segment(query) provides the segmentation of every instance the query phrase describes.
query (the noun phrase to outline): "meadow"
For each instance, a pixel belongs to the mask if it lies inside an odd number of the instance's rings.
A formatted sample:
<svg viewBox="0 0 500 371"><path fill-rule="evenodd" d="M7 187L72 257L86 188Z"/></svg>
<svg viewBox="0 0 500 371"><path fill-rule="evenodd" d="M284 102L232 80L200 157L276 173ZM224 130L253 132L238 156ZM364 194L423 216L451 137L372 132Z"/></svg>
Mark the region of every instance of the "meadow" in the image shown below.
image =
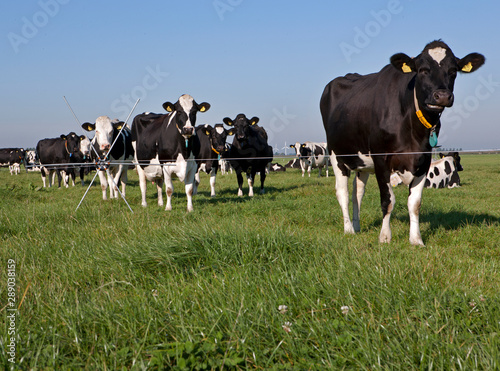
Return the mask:
<svg viewBox="0 0 500 371"><path fill-rule="evenodd" d="M102 201L100 187L92 187L79 210L75 210L92 176L87 176L85 189L78 185L69 189L43 188L39 172L11 176L5 168L0 169L0 312L6 326L0 326L0 364L6 368L26 370L65 369L111 370L290 369L403 369L492 370L500 368L500 157L496 155L462 155L461 188L424 191L420 221L425 248L408 244L409 221L406 203L408 189L404 186L395 187L396 205L391 221L393 238L390 245L377 242L382 220L375 177L370 177L361 212L361 233L344 236L341 212L335 197L334 176L302 178L298 169L268 175L265 195L237 197L235 175L217 176L217 197L211 199L207 175L203 174L193 213L187 213L183 184L176 180L172 212L156 206L156 190L148 188L148 208L141 208L137 174L130 170L126 197L134 212L130 212L123 200ZM15 298L15 363L9 362L9 305L9 297ZM8 275L15 271L15 291L8 291Z"/></svg>

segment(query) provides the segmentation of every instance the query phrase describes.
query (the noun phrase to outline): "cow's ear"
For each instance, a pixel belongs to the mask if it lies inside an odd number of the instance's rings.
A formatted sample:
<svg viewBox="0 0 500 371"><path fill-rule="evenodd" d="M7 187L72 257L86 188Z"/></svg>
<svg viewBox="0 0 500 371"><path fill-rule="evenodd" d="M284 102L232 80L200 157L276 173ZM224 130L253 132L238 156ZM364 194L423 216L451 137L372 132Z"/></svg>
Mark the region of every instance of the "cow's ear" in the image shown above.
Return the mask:
<svg viewBox="0 0 500 371"><path fill-rule="evenodd" d="M61 139L66 140L67 138L67 136L63 134L61 134L60 137Z"/></svg>
<svg viewBox="0 0 500 371"><path fill-rule="evenodd" d="M254 125L258 123L259 122L259 118L257 117L253 117L250 121L250 125Z"/></svg>
<svg viewBox="0 0 500 371"><path fill-rule="evenodd" d="M209 124L205 124L203 127L203 132L208 136L210 136L212 131L213 131L213 129Z"/></svg>
<svg viewBox="0 0 500 371"><path fill-rule="evenodd" d="M403 53L399 53L394 55L390 58L390 63L398 70L404 73L408 73L416 71L414 59Z"/></svg>
<svg viewBox="0 0 500 371"><path fill-rule="evenodd" d="M205 102L204 102L200 104L198 104L198 110L201 112L205 112L209 110L210 108L210 104Z"/></svg>
<svg viewBox="0 0 500 371"><path fill-rule="evenodd" d="M443 153L439 153L439 158L444 158L445 156Z"/></svg>
<svg viewBox="0 0 500 371"><path fill-rule="evenodd" d="M228 136L231 136L235 134L235 132L234 128L232 128L227 130L226 131Z"/></svg>
<svg viewBox="0 0 500 371"><path fill-rule="evenodd" d="M173 104L170 102L166 102L163 104L163 108L168 112L173 112L174 110L174 104Z"/></svg>
<svg viewBox="0 0 500 371"><path fill-rule="evenodd" d="M82 135L78 138L80 138L80 141L82 141L87 137L84 135Z"/></svg>
<svg viewBox="0 0 500 371"><path fill-rule="evenodd" d="M122 121L117 122L113 123L113 127L118 130L121 130L125 123Z"/></svg>
<svg viewBox="0 0 500 371"><path fill-rule="evenodd" d="M457 62L459 66L460 71L466 73L474 72L476 70L480 67L485 63L485 58L482 54L476 53L471 53L461 59L457 59Z"/></svg>
<svg viewBox="0 0 500 371"><path fill-rule="evenodd" d="M224 123L229 126L233 126L234 124L232 120L228 117L225 117L223 120Z"/></svg>
<svg viewBox="0 0 500 371"><path fill-rule="evenodd" d="M295 148L295 145L290 145L290 148Z"/></svg>
<svg viewBox="0 0 500 371"><path fill-rule="evenodd" d="M88 122L85 122L85 123L81 125L83 129L90 132L90 131L94 131L95 129L95 124L92 124Z"/></svg>

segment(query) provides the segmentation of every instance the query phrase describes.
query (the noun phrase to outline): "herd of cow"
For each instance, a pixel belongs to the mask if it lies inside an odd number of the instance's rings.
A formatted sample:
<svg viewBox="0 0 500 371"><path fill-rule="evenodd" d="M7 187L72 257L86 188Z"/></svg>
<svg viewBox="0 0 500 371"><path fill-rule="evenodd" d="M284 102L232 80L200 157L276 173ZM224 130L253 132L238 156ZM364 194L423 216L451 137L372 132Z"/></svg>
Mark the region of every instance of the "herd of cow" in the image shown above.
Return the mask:
<svg viewBox="0 0 500 371"><path fill-rule="evenodd" d="M328 165L332 166L335 176L336 194L343 214L345 234L360 231L359 215L361 203L369 174L374 172L379 187L383 219L379 242L391 242L390 218L395 202L393 187L402 182L409 187L408 206L410 217L410 243L423 246L419 224L419 213L423 187L441 188L461 185L458 171L462 170L459 153L451 153L431 163L432 148L436 146L441 125L440 116L445 107L451 107L454 99L453 92L457 72L469 73L478 69L485 61L484 55L472 53L461 59L456 57L445 43L439 40L429 43L417 57L412 58L402 53L395 54L381 71L367 75L351 74L333 79L325 88L319 104L328 143L303 142L292 145L297 156L286 167L301 167L303 176L314 168L325 169L328 178ZM79 165L81 180L87 166L80 166L90 161L97 167L104 200L110 185L110 198L117 198L119 182L124 196L128 168L133 161L138 174L143 206L147 206L146 189L148 181L156 184L158 193L158 205L163 206L163 185L167 195L166 209L170 210L173 191L172 175L176 175L185 185L188 212L193 210L192 197L197 191L200 170L210 174L211 195L215 197L215 180L219 166L227 164L236 172L239 196L243 195L243 172L248 176L249 196L253 196L254 177L260 173L260 193L264 193L265 171L284 171L284 166L272 164L273 154L265 129L258 125L259 117L248 118L243 114L238 114L234 120L228 117L223 119L224 124L195 126L197 113L207 112L211 105L207 103L197 103L190 95L182 95L176 103L164 102L165 114L145 113L137 115L130 127L123 122L102 115L93 124L86 122L82 126L85 131L96 132L91 142L84 134L79 136L73 132L56 138L39 140L36 149L36 155L41 167L44 188L49 176L49 187L54 174L67 185L66 177L74 182L76 170ZM10 166L12 174L17 172L24 159L33 157L34 153L26 154L21 148L0 149L0 166ZM351 172L355 173L352 196L353 216L351 221L349 213L348 179ZM234 136L231 146L226 143L227 136Z"/></svg>

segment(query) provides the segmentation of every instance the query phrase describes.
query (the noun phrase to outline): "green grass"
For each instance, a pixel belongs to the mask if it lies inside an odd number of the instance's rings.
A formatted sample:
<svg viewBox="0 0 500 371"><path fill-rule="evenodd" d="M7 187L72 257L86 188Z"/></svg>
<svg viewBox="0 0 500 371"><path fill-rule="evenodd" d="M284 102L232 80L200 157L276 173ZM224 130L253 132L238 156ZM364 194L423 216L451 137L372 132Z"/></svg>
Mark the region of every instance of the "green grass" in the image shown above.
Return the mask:
<svg viewBox="0 0 500 371"><path fill-rule="evenodd" d="M478 369L491 370L500 368L500 168L498 155L463 155L462 188L424 191L420 225L425 247L411 246L408 241L409 221L406 207L407 187L395 188L397 203L392 219L393 241L389 244L378 244L382 216L375 179L371 176L363 204L360 234L344 236L341 212L335 197L334 178L302 178L296 169L268 175L265 195L237 197L235 175L218 176L216 199L209 198L208 176L203 176L192 214L187 214L183 184L176 181L172 212L156 206L156 190L148 188L148 208L140 207L140 194L136 172L130 171L127 199L134 211L132 215L122 200L102 201L100 188L94 186L78 211L74 211L85 190L79 186L67 189L43 189L39 173L11 176L4 168L0 172L0 279L1 317L7 318L7 260L16 261L16 326L16 369L243 369ZM9 339L6 326L0 326L0 363L10 367L6 350ZM278 311L279 305L287 305L287 311ZM342 306L349 306L348 314L342 313Z"/></svg>

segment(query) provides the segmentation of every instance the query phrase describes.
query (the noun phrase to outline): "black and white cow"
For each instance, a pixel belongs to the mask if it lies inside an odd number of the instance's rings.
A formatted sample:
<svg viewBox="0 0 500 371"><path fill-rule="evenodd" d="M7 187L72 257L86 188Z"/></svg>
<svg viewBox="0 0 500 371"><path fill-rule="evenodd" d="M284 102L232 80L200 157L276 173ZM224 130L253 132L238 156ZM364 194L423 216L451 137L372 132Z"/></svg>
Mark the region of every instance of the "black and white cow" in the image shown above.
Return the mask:
<svg viewBox="0 0 500 371"><path fill-rule="evenodd" d="M58 187L61 188L61 180L63 180L63 186L68 187L65 174L70 174L74 166L73 164L80 161L80 143L86 136L78 136L75 132L71 132L67 135L62 135L58 138L49 138L40 140L37 144L36 149L37 156L40 163L43 186L46 187L46 177L49 176L49 182L48 187L51 187L51 182L54 172L58 177Z"/></svg>
<svg viewBox="0 0 500 371"><path fill-rule="evenodd" d="M168 102L164 103L163 107L168 113L163 115L148 113L137 115L134 119L132 127L132 137L135 153L142 197L142 206L147 206L146 197L147 180L155 182L157 186L159 207L163 205L162 190L163 183L165 180L167 200L166 210L172 210L171 201L173 190L172 175L175 174L185 185L187 200L187 212L193 211L192 197L194 190L194 185L197 168L195 157L199 155L200 143L195 131L196 113L205 112L211 107L208 103L196 103L192 97L186 94L181 96L175 104Z"/></svg>
<svg viewBox="0 0 500 371"><path fill-rule="evenodd" d="M250 120L243 114L238 114L234 121L227 117L223 119L225 124L232 127L229 132L229 135L235 135L228 156L228 158L237 175L238 187L238 196L243 196L242 186L243 182L242 171L247 174L249 189L249 196L253 196L253 186L256 173L260 173L261 184L260 193L264 194L264 184L266 176L266 166L273 160L273 152L272 147L268 145L268 137L265 129L256 125L260 118L254 117Z"/></svg>
<svg viewBox="0 0 500 371"><path fill-rule="evenodd" d="M425 188L452 188L460 186L460 178L458 172L464 170L460 162L461 159L458 152L451 152L446 155L440 154L440 159L432 162L428 171L425 183Z"/></svg>
<svg viewBox="0 0 500 371"><path fill-rule="evenodd" d="M401 53L392 56L389 64L379 72L367 75L351 74L334 79L325 87L320 103L320 107L336 180L336 192L343 214L345 234L360 231L359 211L369 173L374 171L379 187L383 219L379 242L391 242L390 216L396 202L390 182L391 172L397 172L409 187L408 207L410 218L410 243L423 246L419 224L419 214L422 192L431 160L431 142L435 142L440 128L440 116L445 107L451 107L454 99L453 92L457 72L469 73L478 69L485 61L484 55L472 53L460 59L454 56L450 48L442 41L435 41L428 44L419 55L413 58ZM353 218L351 223L349 212L348 178L352 170L356 175L353 185Z"/></svg>
<svg viewBox="0 0 500 371"><path fill-rule="evenodd" d="M300 162L301 161L297 158L295 158L291 160L285 165L285 168L288 168L301 169Z"/></svg>
<svg viewBox="0 0 500 371"><path fill-rule="evenodd" d="M29 171L41 171L40 166L36 163L38 162L35 150L27 150L25 153L25 162L26 170Z"/></svg>
<svg viewBox="0 0 500 371"><path fill-rule="evenodd" d="M223 154L219 160L219 165L222 175L228 174L230 172L232 175L233 170L231 166L229 161L227 160L225 156L229 151L231 147L231 144L227 143L226 142L225 150Z"/></svg>
<svg viewBox="0 0 500 371"><path fill-rule="evenodd" d="M110 194L110 198L118 198L119 194L118 187L120 181L122 188L121 194L125 196L126 183L128 179L127 174L128 167L134 157L134 151L132 146L131 131L127 126L123 127L126 123L116 120L112 120L107 116L99 116L93 124L87 122L81 125L83 129L90 132L95 130L95 135L92 141L92 154L100 159L109 161L109 175L104 168L100 168L98 171L103 196L103 200L107 200L107 189L109 184Z"/></svg>
<svg viewBox="0 0 500 371"><path fill-rule="evenodd" d="M274 172L282 172L286 171L286 168L282 165L278 163L274 163L270 165L269 170L269 171Z"/></svg>
<svg viewBox="0 0 500 371"><path fill-rule="evenodd" d="M296 151L296 155L300 162L300 166L302 170L302 177L304 177L306 169L310 178L312 168L318 168L319 170L318 177L321 177L321 172L324 166L326 169L326 177L328 177L328 173L329 157L327 149L326 143L318 143L306 141L305 143L301 143L297 142L289 146Z"/></svg>
<svg viewBox="0 0 500 371"><path fill-rule="evenodd" d="M200 151L197 157L198 169L195 178L195 185L193 195L197 194L197 188L200 182L200 171L203 171L210 175L210 179L211 197L215 197L215 189L216 177L219 164L219 161L226 152L226 139L229 131L224 128L223 124L217 124L213 127L207 124L196 127L196 134L198 137L200 144Z"/></svg>
<svg viewBox="0 0 500 371"><path fill-rule="evenodd" d="M20 166L25 160L25 150L22 148L2 148L0 151L0 166L8 166L10 171L11 175L15 174L17 175L20 171Z"/></svg>

